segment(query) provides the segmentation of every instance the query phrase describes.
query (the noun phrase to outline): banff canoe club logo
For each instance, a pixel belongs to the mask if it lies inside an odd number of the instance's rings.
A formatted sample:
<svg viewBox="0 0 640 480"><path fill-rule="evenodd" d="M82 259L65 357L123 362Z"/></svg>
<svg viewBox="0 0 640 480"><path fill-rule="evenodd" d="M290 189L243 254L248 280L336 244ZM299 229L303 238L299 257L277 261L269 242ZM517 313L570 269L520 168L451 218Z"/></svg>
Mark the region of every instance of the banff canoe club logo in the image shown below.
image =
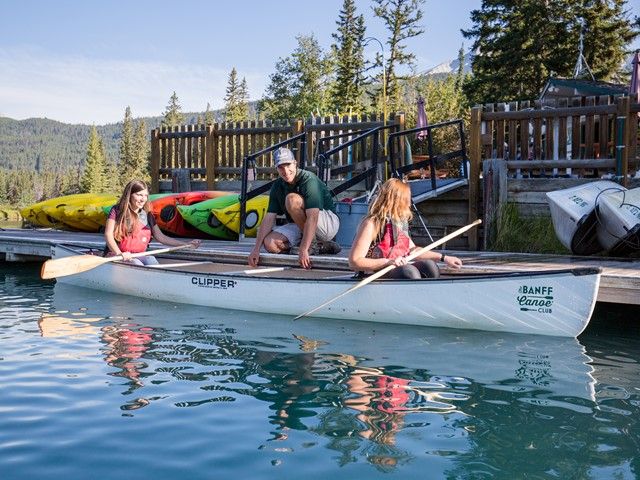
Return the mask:
<svg viewBox="0 0 640 480"><path fill-rule="evenodd" d="M523 285L519 287L516 299L522 311L532 311L542 313L552 313L552 307L554 302L553 287L547 286L533 286Z"/></svg>
<svg viewBox="0 0 640 480"><path fill-rule="evenodd" d="M195 276L191 278L191 284L197 287L219 289L227 289L236 287L237 281L233 280L216 278L206 277L199 277Z"/></svg>

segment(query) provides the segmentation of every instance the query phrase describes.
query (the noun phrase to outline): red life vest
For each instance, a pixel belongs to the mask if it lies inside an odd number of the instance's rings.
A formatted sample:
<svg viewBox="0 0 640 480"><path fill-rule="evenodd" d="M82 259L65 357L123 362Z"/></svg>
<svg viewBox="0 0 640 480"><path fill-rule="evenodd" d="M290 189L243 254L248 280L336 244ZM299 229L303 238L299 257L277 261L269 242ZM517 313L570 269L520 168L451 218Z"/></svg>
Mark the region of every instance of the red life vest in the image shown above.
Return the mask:
<svg viewBox="0 0 640 480"><path fill-rule="evenodd" d="M122 239L118 244L120 251L134 253L138 253L146 251L152 237L152 232L148 225L143 226L141 222L136 219L133 231Z"/></svg>
<svg viewBox="0 0 640 480"><path fill-rule="evenodd" d="M389 221L386 222L381 238L379 237L378 241L371 246L370 253L366 256L373 258L384 258L393 259L409 254L411 247L409 235L403 229Z"/></svg>

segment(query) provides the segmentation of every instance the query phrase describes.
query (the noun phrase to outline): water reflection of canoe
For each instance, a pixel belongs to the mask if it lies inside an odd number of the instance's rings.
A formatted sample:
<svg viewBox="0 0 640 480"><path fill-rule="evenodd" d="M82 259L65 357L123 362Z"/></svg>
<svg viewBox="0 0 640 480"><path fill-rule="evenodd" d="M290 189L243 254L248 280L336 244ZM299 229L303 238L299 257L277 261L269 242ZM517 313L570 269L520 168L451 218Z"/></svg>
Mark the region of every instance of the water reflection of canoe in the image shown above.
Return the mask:
<svg viewBox="0 0 640 480"><path fill-rule="evenodd" d="M152 337L168 341L160 332L170 331L177 335L173 340L182 347L191 340L201 346L217 339L224 343L225 356L241 356L246 349L283 355L296 356L310 354L314 356L311 367L316 376L342 369L369 368L403 370L406 378L414 377L409 372L421 370L428 373L433 381L460 384L470 381L497 390L525 393L535 391L536 398L573 397L594 401L594 382L591 358L585 352L584 346L577 339L545 336L420 327L404 325L372 324L354 321L328 322L319 318L308 318L294 322L287 316L189 306L172 306L165 303L100 292L59 283L55 285L52 306L56 311L65 311L70 320L81 326L85 315L92 326L123 322L131 327L155 332ZM101 316L107 323L94 321Z"/></svg>
<svg viewBox="0 0 640 480"><path fill-rule="evenodd" d="M341 298L316 312L314 316L337 319L348 319L387 323L486 330L574 337L580 334L588 323L594 307L600 278L599 270L582 268L555 271L484 274L462 274L444 275L439 278L415 281L390 280L376 281ZM298 315L326 300L337 296L357 283L350 272L337 270L306 270L286 267L250 269L240 265L206 262L163 264L159 268L139 267L129 264L112 262L83 273L59 278L60 282L116 293L172 302L274 314ZM80 253L58 245L52 253L55 259Z"/></svg>

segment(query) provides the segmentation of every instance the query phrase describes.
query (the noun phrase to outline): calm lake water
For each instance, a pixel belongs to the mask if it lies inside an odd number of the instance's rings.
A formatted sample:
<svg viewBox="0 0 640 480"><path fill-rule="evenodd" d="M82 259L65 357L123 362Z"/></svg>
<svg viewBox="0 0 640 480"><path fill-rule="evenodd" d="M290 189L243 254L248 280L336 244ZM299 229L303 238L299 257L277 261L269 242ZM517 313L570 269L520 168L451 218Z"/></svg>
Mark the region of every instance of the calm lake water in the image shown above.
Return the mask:
<svg viewBox="0 0 640 480"><path fill-rule="evenodd" d="M570 339L304 319L261 315L147 301L45 282L38 279L38 265L0 265L0 479L13 479L327 479L412 478L513 479L634 479L640 477L640 350L637 309L614 311L599 307L591 326L579 339Z"/></svg>

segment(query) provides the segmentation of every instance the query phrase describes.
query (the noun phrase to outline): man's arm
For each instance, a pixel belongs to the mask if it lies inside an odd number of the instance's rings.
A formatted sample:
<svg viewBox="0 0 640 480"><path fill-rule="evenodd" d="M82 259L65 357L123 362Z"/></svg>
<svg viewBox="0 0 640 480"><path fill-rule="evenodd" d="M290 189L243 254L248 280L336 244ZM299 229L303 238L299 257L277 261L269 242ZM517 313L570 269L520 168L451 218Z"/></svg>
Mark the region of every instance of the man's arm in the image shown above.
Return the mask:
<svg viewBox="0 0 640 480"><path fill-rule="evenodd" d="M272 230L276 218L276 214L271 212L267 212L264 217L258 229L256 237L256 241L254 247L251 252L248 258L249 265L253 267L257 266L259 261L260 251L265 238Z"/></svg>

